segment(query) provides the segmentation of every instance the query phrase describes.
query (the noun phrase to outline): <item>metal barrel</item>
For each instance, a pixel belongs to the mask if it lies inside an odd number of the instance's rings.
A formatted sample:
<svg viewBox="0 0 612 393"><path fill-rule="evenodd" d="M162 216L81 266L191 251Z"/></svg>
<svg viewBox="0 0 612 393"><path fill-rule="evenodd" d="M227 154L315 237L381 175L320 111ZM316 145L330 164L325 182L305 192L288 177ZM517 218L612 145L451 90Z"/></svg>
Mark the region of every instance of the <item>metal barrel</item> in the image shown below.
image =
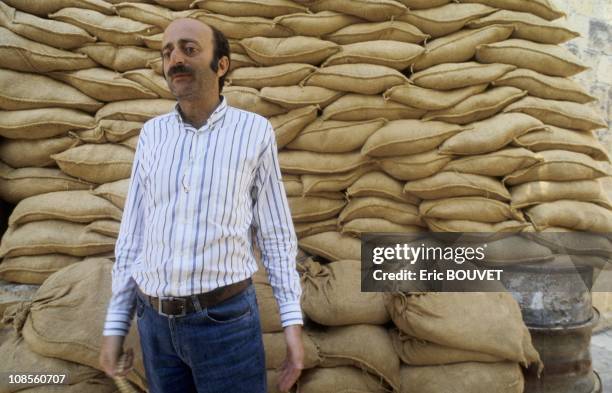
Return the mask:
<svg viewBox="0 0 612 393"><path fill-rule="evenodd" d="M597 324L600 315L592 306L591 290L593 283L594 267L577 265L561 261L537 265L521 265L505 268L503 281L505 286L513 295L520 305L524 320L531 334L533 345L539 353L545 367L539 377L535 366L525 371L525 393L602 393L601 381L592 368L590 344L593 327Z"/></svg>

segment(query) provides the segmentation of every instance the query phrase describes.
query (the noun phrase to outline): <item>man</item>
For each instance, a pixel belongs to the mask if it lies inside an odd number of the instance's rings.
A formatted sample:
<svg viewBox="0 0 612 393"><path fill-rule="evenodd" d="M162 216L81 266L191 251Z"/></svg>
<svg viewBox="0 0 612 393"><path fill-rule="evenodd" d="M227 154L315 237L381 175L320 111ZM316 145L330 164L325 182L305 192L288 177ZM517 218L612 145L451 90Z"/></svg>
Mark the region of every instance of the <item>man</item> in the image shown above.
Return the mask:
<svg viewBox="0 0 612 393"><path fill-rule="evenodd" d="M173 112L152 119L143 125L133 163L130 186L115 251L116 257L112 275L112 294L104 328L100 364L109 376L125 375L133 366L133 349L125 350L127 371L118 372L118 359L124 354L123 341L136 312L146 374L151 393L195 392L218 393L266 393L266 378L262 338L255 295L250 277L257 269L250 236L252 227L279 307L287 345L287 356L280 373L278 389L286 393L299 377L303 364L304 351L301 339L302 315L299 301L301 290L295 263L297 243L278 165L275 137L271 124L261 116L229 106L220 94L229 65L229 44L220 32L195 19L176 19L165 29L162 45L163 71L169 87L178 102Z"/></svg>

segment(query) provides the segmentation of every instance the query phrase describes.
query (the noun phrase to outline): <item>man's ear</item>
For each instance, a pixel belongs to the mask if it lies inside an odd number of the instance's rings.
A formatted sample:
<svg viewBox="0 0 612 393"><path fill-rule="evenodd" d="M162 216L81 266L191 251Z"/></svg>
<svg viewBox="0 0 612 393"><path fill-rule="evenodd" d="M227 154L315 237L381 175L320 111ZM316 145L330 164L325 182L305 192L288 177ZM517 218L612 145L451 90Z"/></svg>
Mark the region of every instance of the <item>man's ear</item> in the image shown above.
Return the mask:
<svg viewBox="0 0 612 393"><path fill-rule="evenodd" d="M221 77L227 74L229 70L230 64L230 59L226 56L224 56L219 59L218 64L217 76Z"/></svg>

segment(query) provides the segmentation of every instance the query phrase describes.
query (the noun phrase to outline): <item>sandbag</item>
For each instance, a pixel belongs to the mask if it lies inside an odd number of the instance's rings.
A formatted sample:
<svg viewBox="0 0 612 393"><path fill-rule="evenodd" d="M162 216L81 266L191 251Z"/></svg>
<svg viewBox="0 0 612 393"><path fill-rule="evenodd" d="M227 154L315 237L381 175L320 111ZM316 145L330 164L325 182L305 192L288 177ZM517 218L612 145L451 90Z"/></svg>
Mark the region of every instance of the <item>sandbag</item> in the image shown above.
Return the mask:
<svg viewBox="0 0 612 393"><path fill-rule="evenodd" d="M307 8L295 2L288 0L271 0L263 2L256 0L197 0L190 6L200 8L212 12L232 16L257 16L271 18L282 15L301 12L305 12Z"/></svg>
<svg viewBox="0 0 612 393"><path fill-rule="evenodd" d="M229 73L227 77L227 81L230 85L251 87L257 89L266 87L291 86L298 84L316 69L314 65L299 63L288 63L267 67L245 67L237 69Z"/></svg>
<svg viewBox="0 0 612 393"><path fill-rule="evenodd" d="M39 109L30 109L15 111L0 111L0 136L12 139L37 139L48 138L65 134L70 130L75 130L91 128L95 126L94 118L86 113L77 110L65 108L41 108Z"/></svg>
<svg viewBox="0 0 612 393"><path fill-rule="evenodd" d="M376 197L389 199L397 202L401 202L415 205L419 205L420 199L403 192L404 184L381 171L373 171L364 174L346 189L346 194L351 199L359 197Z"/></svg>
<svg viewBox="0 0 612 393"><path fill-rule="evenodd" d="M419 214L418 208L413 205L377 197L367 197L363 198L357 198L351 199L346 207L342 211L338 217L338 222L342 223L359 218L381 218L399 224L424 226Z"/></svg>
<svg viewBox="0 0 612 393"><path fill-rule="evenodd" d="M441 37L429 42L425 46L426 52L413 66L414 70L419 71L438 64L445 63L467 61L474 57L477 47L481 45L505 40L512 34L513 26L494 25L472 30L464 30Z"/></svg>
<svg viewBox="0 0 612 393"><path fill-rule="evenodd" d="M349 93L328 106L323 111L322 120L360 121L380 118L384 118L388 120L409 119L421 118L425 114L425 110L414 108L409 106L386 100L382 96L370 95L364 95Z"/></svg>
<svg viewBox="0 0 612 393"><path fill-rule="evenodd" d="M429 35L425 34L414 26L408 23L395 20L389 20L391 21L372 23L360 23L347 26L333 33L324 36L325 39L343 45L353 44L370 41L381 40L385 40L412 43L420 43L427 39Z"/></svg>
<svg viewBox="0 0 612 393"><path fill-rule="evenodd" d="M404 4L410 9L426 9L436 7L438 7L449 3L453 0L401 0L403 4Z"/></svg>
<svg viewBox="0 0 612 393"><path fill-rule="evenodd" d="M10 203L15 204L24 199L32 196L57 191L80 190L90 189L93 185L89 182L72 177L55 168L20 168L8 172L0 174L0 198Z"/></svg>
<svg viewBox="0 0 612 393"><path fill-rule="evenodd" d="M318 108L314 105L310 105L305 107L289 111L285 114L274 116L269 119L275 132L276 138L277 148L281 149L294 140L307 125L312 123L316 120Z"/></svg>
<svg viewBox="0 0 612 393"><path fill-rule="evenodd" d="M342 260L323 265L311 260L298 267L302 272L301 278L303 293L301 304L305 314L314 321L326 326L339 326L359 324L367 324L378 325L386 323L390 318L384 305L382 293L364 292L360 291L361 275L361 262L357 260Z"/></svg>
<svg viewBox="0 0 612 393"><path fill-rule="evenodd" d="M246 55L237 53L231 53L230 56L231 61L230 64L229 73L237 69L244 67L254 67L258 64L252 59ZM158 73L162 74L161 69ZM160 66L161 68L161 63Z"/></svg>
<svg viewBox="0 0 612 393"><path fill-rule="evenodd" d="M108 200L116 206L123 210L128 190L129 189L130 179L125 179L116 181L100 185L92 191L93 194L104 198Z"/></svg>
<svg viewBox="0 0 612 393"><path fill-rule="evenodd" d="M475 62L465 62L463 63L446 63L433 66L421 71L412 74L410 80L416 85L425 88L441 90L450 90L483 84L487 84L498 79L507 73L515 69L515 66L506 64L482 64Z"/></svg>
<svg viewBox="0 0 612 393"><path fill-rule="evenodd" d="M381 158L377 159L378 166L387 173L397 179L402 180L413 180L425 178L433 175L439 172L443 168L452 160L452 156L444 154L440 154L437 148L426 152L405 156L394 156Z"/></svg>
<svg viewBox="0 0 612 393"><path fill-rule="evenodd" d="M560 18L567 15L565 13L555 8L549 0L535 0L527 2L520 0L462 0L462 2L477 3L484 4L496 8L516 11L534 14L548 20L552 20Z"/></svg>
<svg viewBox="0 0 612 393"><path fill-rule="evenodd" d="M492 234L507 233L518 233L523 231L531 225L523 221L509 220L496 223L489 223L471 220L448 220L433 218L423 218L431 232L461 232L463 233L472 232ZM491 239L495 239L497 238L494 234Z"/></svg>
<svg viewBox="0 0 612 393"><path fill-rule="evenodd" d="M77 190L75 191L64 191L54 192L33 196L20 201L14 209L9 217L8 223L12 226L21 225L28 222L54 219L80 223L89 223L96 220L109 218L110 219L121 220L122 214L121 210L103 198L97 196L85 190Z"/></svg>
<svg viewBox="0 0 612 393"><path fill-rule="evenodd" d="M380 218L360 218L348 221L341 226L341 233L344 234L361 238L364 233L415 233L424 232L427 230L422 227L414 225L404 225Z"/></svg>
<svg viewBox="0 0 612 393"><path fill-rule="evenodd" d="M194 2L191 0L154 0L155 3L162 5L162 6L170 9L179 11L186 10L190 7L189 6Z"/></svg>
<svg viewBox="0 0 612 393"><path fill-rule="evenodd" d="M278 153L280 168L283 173L296 174L327 174L345 172L365 165L373 163L369 158L362 155L358 152L348 153L318 153L302 151L297 151L285 150Z"/></svg>
<svg viewBox="0 0 612 393"><path fill-rule="evenodd" d="M287 346L285 334L284 332L277 332L275 333L264 333L262 336L265 355L265 365L266 369L280 369L287 356ZM304 348L304 361L303 365L304 369L310 369L318 366L320 362L319 351L317 345L308 332L303 332L302 336L302 344Z"/></svg>
<svg viewBox="0 0 612 393"><path fill-rule="evenodd" d="M163 77L159 75L152 69L140 69L124 72L121 76L140 85L146 90L149 90L155 94L155 97L159 96L159 97L167 99L175 99L174 95L170 91L166 81Z"/></svg>
<svg viewBox="0 0 612 393"><path fill-rule="evenodd" d="M320 233L333 231L337 230L337 221L335 217L330 219L322 221L315 222L301 223L295 223L294 227L297 237L301 239L302 238Z"/></svg>
<svg viewBox="0 0 612 393"><path fill-rule="evenodd" d="M525 40L517 39L510 39L504 41L480 45L476 51L476 58L479 62L486 63L500 63L511 64L521 68L527 68L548 75L566 77L572 76L581 72L587 69L569 50L562 46L536 43Z"/></svg>
<svg viewBox="0 0 612 393"><path fill-rule="evenodd" d="M431 111L439 110L451 107L456 105L472 96L483 92L487 88L486 84L475 85L462 88L445 91L422 88L413 84L407 83L407 84L396 86L391 88L384 93L384 97L406 105Z"/></svg>
<svg viewBox="0 0 612 393"><path fill-rule="evenodd" d="M470 124L471 129L466 130L448 139L441 144L439 148L440 152L446 154L469 155L482 154L496 151L504 147L520 136L533 131L544 129L544 124L539 120L526 114L516 113L502 113L485 120ZM490 131L495 129L495 133Z"/></svg>
<svg viewBox="0 0 612 393"><path fill-rule="evenodd" d="M547 125L546 129L529 133L516 138L513 143L518 146L522 146L537 152L545 150L563 150L572 151L588 155L597 160L608 161L609 159L608 154L605 148L593 133L589 131L585 132L577 132L573 130Z"/></svg>
<svg viewBox="0 0 612 393"><path fill-rule="evenodd" d="M523 148L506 148L495 152L479 155L468 156L450 161L442 170L447 171L466 173L496 177L502 177L508 175L521 169L529 167L543 160L535 153Z"/></svg>
<svg viewBox="0 0 612 393"><path fill-rule="evenodd" d="M338 45L312 37L296 36L285 38L277 38L255 37L243 39L241 43L251 58L261 64L268 66L287 63L304 63L317 65L339 50Z"/></svg>
<svg viewBox="0 0 612 393"><path fill-rule="evenodd" d="M287 109L296 109L311 105L316 105L320 108L323 108L336 100L344 94L342 91L338 91L324 87L314 86L293 86L271 87L264 87L258 95L263 99Z"/></svg>
<svg viewBox="0 0 612 393"><path fill-rule="evenodd" d="M474 95L468 98L454 106L443 110L428 112L423 118L423 120L439 120L457 124L465 124L489 118L499 112L512 103L527 95L527 92L511 87L504 86L491 89L479 94Z"/></svg>
<svg viewBox="0 0 612 393"><path fill-rule="evenodd" d="M517 210L506 203L496 200L483 197L472 196L470 197L454 197L423 201L419 206L419 213L422 217L443 219L448 220L472 220L482 222L496 223L508 220L515 220L524 221L523 215Z"/></svg>
<svg viewBox="0 0 612 393"><path fill-rule="evenodd" d="M273 38L288 37L292 36L292 31L282 26L277 24L271 19L253 16L243 17L235 17L218 14L212 14L202 10L190 11L188 17L195 18L222 31L227 38L236 39L248 39L252 37L266 37ZM240 45L244 46L242 41Z"/></svg>
<svg viewBox="0 0 612 393"><path fill-rule="evenodd" d="M533 97L526 97L521 100L505 108L503 112L516 112L525 113L541 120L547 124L584 131L607 127L607 123L602 119L600 115L587 105L566 101L549 100Z"/></svg>
<svg viewBox="0 0 612 393"><path fill-rule="evenodd" d="M418 120L396 120L389 122L372 134L363 145L361 150L362 154L374 157L383 157L399 155L409 155L426 152L437 147L445 140L458 133L466 129L466 128L457 125L434 121L426 122Z"/></svg>
<svg viewBox="0 0 612 393"><path fill-rule="evenodd" d="M65 7L76 7L101 12L105 14L112 15L113 13L113 8L108 2L100 0L51 0L42 2L36 1L8 0L4 2L24 12L44 17Z"/></svg>
<svg viewBox="0 0 612 393"><path fill-rule="evenodd" d="M317 368L305 371L298 381L298 393L342 392L363 393L384 393L389 390L380 382L378 378L355 367L336 367L332 368Z"/></svg>
<svg viewBox="0 0 612 393"><path fill-rule="evenodd" d="M142 128L143 124L142 122L136 122L117 120L109 120L105 119L99 121L96 127L96 130L103 134L105 139L110 142L120 142L134 136L138 136Z"/></svg>
<svg viewBox="0 0 612 393"><path fill-rule="evenodd" d="M298 35L319 37L339 30L342 28L363 21L356 17L333 11L322 11L315 13L308 13L304 12L292 13L285 15L281 15L274 18L274 22L289 29Z"/></svg>
<svg viewBox="0 0 612 393"><path fill-rule="evenodd" d="M579 231L600 232L612 232L612 211L601 206L588 202L568 200L559 200L552 202L545 202L532 207L528 208L525 213L539 232L549 227L561 227Z"/></svg>
<svg viewBox="0 0 612 393"><path fill-rule="evenodd" d="M47 254L42 255L10 257L4 258L0 264L0 278L7 281L25 284L35 284L40 285L52 274L70 265L80 262L83 258L74 256L62 254Z"/></svg>
<svg viewBox="0 0 612 393"><path fill-rule="evenodd" d="M98 233L110 237L117 238L119 234L120 230L120 221L110 220L96 220L87 225L86 230L89 231Z"/></svg>
<svg viewBox="0 0 612 393"><path fill-rule="evenodd" d="M389 67L400 71L409 67L424 51L423 47L415 44L397 41L385 40L376 40L343 45L339 52L329 57L323 65L325 67L335 65L367 63Z"/></svg>
<svg viewBox="0 0 612 393"><path fill-rule="evenodd" d="M303 190L304 194L309 195L322 192L335 192L344 190L364 174L376 169L376 165L373 164L369 165L365 165L344 173L318 175L310 174L305 174L300 177L303 185Z"/></svg>
<svg viewBox="0 0 612 393"><path fill-rule="evenodd" d="M325 120L317 119L306 126L292 142L287 145L289 149L310 151L324 153L345 153L353 151L361 147L364 143L374 132L382 127L386 122L383 118L351 122L331 120Z"/></svg>
<svg viewBox="0 0 612 393"><path fill-rule="evenodd" d="M399 20L405 21L414 25L424 32L434 38L451 34L461 29L470 21L490 14L496 11L496 9L485 5L475 4L450 3L439 7L434 7L422 10L411 10L400 16Z"/></svg>
<svg viewBox="0 0 612 393"><path fill-rule="evenodd" d="M260 316L260 323L263 333L283 332L281 322L278 303L275 298L265 269L263 265L258 264L258 270L254 273L252 277L257 299L258 309Z"/></svg>
<svg viewBox="0 0 612 393"><path fill-rule="evenodd" d="M85 230L86 225L57 220L46 220L26 223L18 227L10 227L3 236L0 248L0 256L7 257L34 255L42 255L52 253L58 253L76 256L86 256L114 250L115 239Z"/></svg>
<svg viewBox="0 0 612 393"><path fill-rule="evenodd" d="M2 160L14 168L37 167L55 166L55 161L49 157L54 154L63 152L76 144L77 140L70 137L57 137L59 138L39 139L32 140L22 139L5 139L0 145L0 156Z"/></svg>
<svg viewBox="0 0 612 393"><path fill-rule="evenodd" d="M130 176L134 152L124 147L111 144L88 144L69 149L61 153L50 156L55 160L62 171L72 176L98 184L110 182L131 177Z"/></svg>
<svg viewBox="0 0 612 393"><path fill-rule="evenodd" d="M288 197L288 201L292 216L293 222L302 222L319 221L334 217L339 213L346 204L346 200L338 200L315 197L305 196L303 197Z"/></svg>
<svg viewBox="0 0 612 393"><path fill-rule="evenodd" d="M498 86L512 86L527 91L532 96L546 99L570 101L585 103L593 101L597 98L590 95L581 85L569 78L557 77L545 75L529 69L516 69L493 81L493 85Z"/></svg>
<svg viewBox="0 0 612 393"><path fill-rule="evenodd" d="M348 259L356 260L360 260L361 256L361 242L353 237L343 235L335 231L323 232L308 236L302 237L299 241L299 247L310 254L317 255L332 261Z"/></svg>
<svg viewBox="0 0 612 393"><path fill-rule="evenodd" d="M529 206L563 199L596 203L612 210L612 206L602 185L598 180L578 180L576 181L560 181L556 182L548 181L537 181L527 182L510 188L511 198L511 205L516 208L523 208Z"/></svg>
<svg viewBox="0 0 612 393"><path fill-rule="evenodd" d="M174 108L176 104L176 100L158 99L140 99L136 100L128 100L108 103L96 113L96 122L106 119L113 120L122 120L127 121L144 122L156 116L171 112Z"/></svg>
<svg viewBox="0 0 612 393"><path fill-rule="evenodd" d="M174 19L172 11L156 5L143 3L132 3L122 2L113 6L113 8L119 16L137 21L142 23L159 27L161 29L165 29L170 23Z"/></svg>
<svg viewBox="0 0 612 393"><path fill-rule="evenodd" d="M505 266L525 263L529 264L549 262L554 259L553 251L549 248L527 238L521 235L507 236L502 239L493 241L487 243L487 249L485 259L479 263L488 266Z"/></svg>
<svg viewBox="0 0 612 393"><path fill-rule="evenodd" d="M310 6L310 9L316 12L325 11L333 11L356 16L365 20L378 22L388 20L393 17L396 17L404 13L407 9L404 5L397 1L391 0L355 0L348 3L341 0L318 0Z"/></svg>
<svg viewBox="0 0 612 393"><path fill-rule="evenodd" d="M348 64L332 65L320 68L308 76L304 82L306 86L316 86L329 88L338 91L344 91L361 94L379 94L392 87L405 83L408 79L398 71L385 66L379 65L360 63L361 64Z"/></svg>
<svg viewBox="0 0 612 393"><path fill-rule="evenodd" d="M423 199L434 199L464 196L481 196L502 201L506 201L510 200L510 194L501 182L493 178L479 175L455 173L451 172L440 172L433 176L428 178L412 181L407 183L404 188L404 192L412 194Z"/></svg>
<svg viewBox="0 0 612 393"><path fill-rule="evenodd" d="M226 99L228 104L234 107L254 112L262 116L267 117L281 114L287 112L287 109L276 104L262 99L258 90L253 88L232 86L224 88L223 94Z"/></svg>
<svg viewBox="0 0 612 393"><path fill-rule="evenodd" d="M151 50L146 48L134 46L124 46L116 45L109 43L102 42L94 44L88 44L81 47L75 51L85 54L101 65L112 70L120 72L149 67L149 62L158 60L161 64L161 58L158 50Z"/></svg>

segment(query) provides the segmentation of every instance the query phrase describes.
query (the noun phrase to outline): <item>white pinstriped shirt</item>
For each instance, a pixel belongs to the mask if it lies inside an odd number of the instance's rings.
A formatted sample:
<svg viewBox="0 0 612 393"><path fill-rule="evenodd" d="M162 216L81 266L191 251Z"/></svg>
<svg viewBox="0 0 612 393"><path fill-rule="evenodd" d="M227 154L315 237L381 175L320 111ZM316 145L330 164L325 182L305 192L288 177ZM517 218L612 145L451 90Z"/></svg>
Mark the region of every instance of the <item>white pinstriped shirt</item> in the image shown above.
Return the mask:
<svg viewBox="0 0 612 393"><path fill-rule="evenodd" d="M279 304L282 327L303 323L300 301L301 287L295 265L297 241L281 177L274 131L269 121L259 115L228 106L224 97L202 128L197 129L183 121L177 106L173 112L152 119L145 123L141 131L133 163L130 184L115 250L116 261L112 270L112 296L108 306L103 335L126 335L135 313L136 286L150 296L185 296L201 293L248 278L257 270L251 239L251 226L255 227L256 239L276 299Z"/></svg>

